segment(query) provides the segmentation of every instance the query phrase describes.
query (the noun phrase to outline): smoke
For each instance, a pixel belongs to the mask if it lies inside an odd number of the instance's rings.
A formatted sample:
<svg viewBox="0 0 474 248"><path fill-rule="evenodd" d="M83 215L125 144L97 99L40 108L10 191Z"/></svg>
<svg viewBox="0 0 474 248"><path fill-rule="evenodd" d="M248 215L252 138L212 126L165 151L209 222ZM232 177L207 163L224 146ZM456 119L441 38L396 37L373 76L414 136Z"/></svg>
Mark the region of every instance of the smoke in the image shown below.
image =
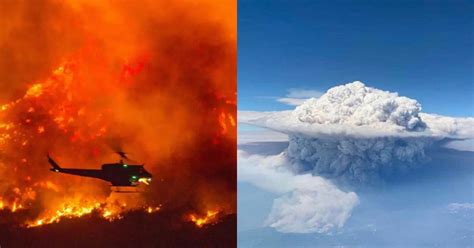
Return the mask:
<svg viewBox="0 0 474 248"><path fill-rule="evenodd" d="M344 192L339 189L329 181L321 177L308 174L296 175L291 172L285 167L290 163L284 154L272 156L249 155L242 151L238 151L238 175L239 181L248 182L260 188L281 195L273 201L273 205L265 224L281 232L288 233L329 233L337 230L341 228L350 216L353 208L358 204L358 196L353 192Z"/></svg>
<svg viewBox="0 0 474 248"><path fill-rule="evenodd" d="M297 172L308 172L355 183L379 180L396 172L405 172L429 159L425 155L426 149L436 142L446 138L453 139L461 139L472 138L474 134L474 118L457 118L421 113L421 106L416 100L398 96L398 94L367 87L362 83L358 81L332 88L319 98L310 99L292 111L274 112L239 112L239 118L246 123L258 125L287 134L289 138L289 146L286 154L290 160L297 162L293 169Z"/></svg>
<svg viewBox="0 0 474 248"><path fill-rule="evenodd" d="M329 124L346 124L358 126L369 125L373 125L383 123L399 126L407 130L413 130L419 128L423 128L423 124L418 115L421 109L421 105L417 101L405 97L401 97L396 93L392 93L368 87L356 80L355 82L344 85L334 87L330 89L318 99L313 98L305 102L296 108L292 113L294 118L306 123Z"/></svg>
<svg viewBox="0 0 474 248"><path fill-rule="evenodd" d="M360 182L373 182L378 180L380 176L387 175L391 175L395 172L400 172L407 171L409 168L417 165L425 159L425 150L432 142L430 139L385 137L366 139L360 139L336 136L329 139L322 139L306 137L292 136L289 139L289 145L287 154L289 158L303 163L295 169L301 172L308 171L318 175L323 175L327 177L342 179L343 181Z"/></svg>
<svg viewBox="0 0 474 248"><path fill-rule="evenodd" d="M142 1L138 3L127 1L67 1L41 0L37 1L11 1L0 3L1 22L0 41L0 98L1 102L0 123L0 198L9 209L15 204L38 215L53 213L64 204L92 205L96 203L129 206L157 205L182 211L204 212L210 209L229 214L235 212L236 181L235 158L236 25L236 10L234 2L208 1ZM103 163L118 161L111 148L118 145L136 161L145 163L145 168L153 174L155 181L139 196L111 196L107 183L94 180L51 173L45 157L49 151L64 167L97 168Z"/></svg>
<svg viewBox="0 0 474 248"><path fill-rule="evenodd" d="M398 94L367 87L362 82L354 82L332 88L318 98L309 99L292 111L269 112L239 111L239 122L266 128L274 132L279 132L287 135L289 144L286 150L277 156L245 156L239 153L239 180L248 181L261 188L280 195L274 202L266 224L281 232L308 233L312 232L329 233L342 227L350 216L352 210L358 203L357 195L353 192L344 192L337 187L341 183L352 188L358 188L362 185L370 186L395 176L404 176L416 167L421 167L430 159L425 153L434 145L450 141L446 146L467 149L468 143L452 143L458 140L471 140L474 136L474 118L457 118L421 113L421 106L416 100L398 96ZM459 209L469 205L451 205L450 209Z"/></svg>
<svg viewBox="0 0 474 248"><path fill-rule="evenodd" d="M401 97L396 93L388 92L365 86L362 82L356 82L334 87L318 98L312 98L306 101L292 111L261 112L251 111L239 111L239 122L263 127L288 134L316 137L326 137L341 136L358 138L397 137L427 137L437 139L449 138L458 139L464 139L474 137L474 118L457 118L424 113L420 112L422 107L417 101L406 97Z"/></svg>
<svg viewBox="0 0 474 248"><path fill-rule="evenodd" d="M442 138L447 137L455 139L466 139L474 137L474 118L472 117L459 118L444 116L433 114L420 113L420 116L427 125L427 129L431 131L431 136L438 137Z"/></svg>

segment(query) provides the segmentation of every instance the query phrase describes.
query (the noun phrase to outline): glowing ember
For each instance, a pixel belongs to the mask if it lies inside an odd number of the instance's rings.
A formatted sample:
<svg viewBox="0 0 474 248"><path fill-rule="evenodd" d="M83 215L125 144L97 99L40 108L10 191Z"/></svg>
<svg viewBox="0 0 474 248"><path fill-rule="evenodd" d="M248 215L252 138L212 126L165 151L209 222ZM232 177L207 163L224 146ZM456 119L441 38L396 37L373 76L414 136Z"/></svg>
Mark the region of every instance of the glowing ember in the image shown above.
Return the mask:
<svg viewBox="0 0 474 248"><path fill-rule="evenodd" d="M45 130L43 126L39 126L38 129L37 128L39 134L43 133Z"/></svg>
<svg viewBox="0 0 474 248"><path fill-rule="evenodd" d="M38 97L42 94L43 88L42 84L41 84L37 83L39 84L34 84L34 85L30 87L26 93L26 96L29 97Z"/></svg>
<svg viewBox="0 0 474 248"><path fill-rule="evenodd" d="M158 206L159 207L150 207L152 206L146 208L146 212L150 214L158 211L162 208Z"/></svg>

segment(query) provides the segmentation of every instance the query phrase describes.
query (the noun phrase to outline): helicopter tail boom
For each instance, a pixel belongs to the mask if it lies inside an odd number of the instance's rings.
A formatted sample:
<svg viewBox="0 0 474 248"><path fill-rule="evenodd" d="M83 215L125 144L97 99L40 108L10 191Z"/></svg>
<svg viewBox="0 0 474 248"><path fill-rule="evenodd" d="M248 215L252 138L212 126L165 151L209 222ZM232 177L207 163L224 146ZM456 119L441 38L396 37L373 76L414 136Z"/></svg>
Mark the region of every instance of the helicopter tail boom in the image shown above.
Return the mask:
<svg viewBox="0 0 474 248"><path fill-rule="evenodd" d="M49 170L56 172L60 172L62 169L49 155L48 153L47 158L48 156L48 161L52 166L53 167Z"/></svg>

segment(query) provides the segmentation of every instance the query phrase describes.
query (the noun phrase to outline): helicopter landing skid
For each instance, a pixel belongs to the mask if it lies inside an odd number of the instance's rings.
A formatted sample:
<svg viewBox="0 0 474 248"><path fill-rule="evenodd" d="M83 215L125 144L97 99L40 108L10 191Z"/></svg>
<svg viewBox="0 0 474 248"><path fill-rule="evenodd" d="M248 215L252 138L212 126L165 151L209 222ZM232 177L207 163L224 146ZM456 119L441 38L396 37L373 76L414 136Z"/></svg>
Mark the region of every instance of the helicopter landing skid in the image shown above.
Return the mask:
<svg viewBox="0 0 474 248"><path fill-rule="evenodd" d="M139 190L135 187L123 186L111 186L111 189L112 193L143 193L144 191ZM123 189L124 188L126 189Z"/></svg>

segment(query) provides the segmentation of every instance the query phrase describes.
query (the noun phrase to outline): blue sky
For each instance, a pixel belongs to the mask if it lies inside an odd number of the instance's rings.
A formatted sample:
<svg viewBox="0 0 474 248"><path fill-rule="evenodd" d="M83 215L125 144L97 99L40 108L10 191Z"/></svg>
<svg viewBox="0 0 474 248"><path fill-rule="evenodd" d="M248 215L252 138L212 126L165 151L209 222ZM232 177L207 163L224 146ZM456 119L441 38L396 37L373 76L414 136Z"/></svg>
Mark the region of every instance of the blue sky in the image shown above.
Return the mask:
<svg viewBox="0 0 474 248"><path fill-rule="evenodd" d="M372 87L397 92L401 95L416 99L422 104L424 112L455 116L474 116L473 80L474 36L473 25L474 2L470 1L341 1L238 0L238 110L281 110L293 107L277 102L276 98L285 96L289 89L311 89L325 92L328 88L344 83L359 80Z"/></svg>

